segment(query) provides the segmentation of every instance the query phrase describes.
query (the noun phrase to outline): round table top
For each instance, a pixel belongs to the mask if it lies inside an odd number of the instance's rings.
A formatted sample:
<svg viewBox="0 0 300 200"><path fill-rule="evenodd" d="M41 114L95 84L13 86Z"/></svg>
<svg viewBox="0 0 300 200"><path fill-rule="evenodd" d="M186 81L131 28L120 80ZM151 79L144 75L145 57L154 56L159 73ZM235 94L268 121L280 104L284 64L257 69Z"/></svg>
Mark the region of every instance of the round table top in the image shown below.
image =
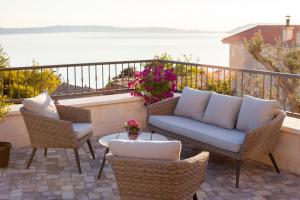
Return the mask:
<svg viewBox="0 0 300 200"><path fill-rule="evenodd" d="M167 141L168 139L164 136L160 134L156 133L143 132L139 132L138 138L134 141ZM130 140L128 137L128 133L126 132L120 132L122 133L117 133L106 135L100 138L99 141L100 144L106 147L108 147L108 142L115 139L126 140Z"/></svg>

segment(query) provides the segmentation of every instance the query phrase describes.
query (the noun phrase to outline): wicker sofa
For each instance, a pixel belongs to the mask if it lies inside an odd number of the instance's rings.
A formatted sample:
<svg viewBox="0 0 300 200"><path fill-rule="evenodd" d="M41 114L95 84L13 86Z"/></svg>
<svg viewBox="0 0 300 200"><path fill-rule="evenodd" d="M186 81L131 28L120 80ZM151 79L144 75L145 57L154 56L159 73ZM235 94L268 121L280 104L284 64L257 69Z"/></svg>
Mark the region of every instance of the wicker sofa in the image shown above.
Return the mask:
<svg viewBox="0 0 300 200"><path fill-rule="evenodd" d="M273 156L272 151L279 138L279 132L286 114L280 110L276 110L275 115L273 119L254 129L248 131L232 130L227 129L184 117L174 115L174 111L178 102L180 97L175 97L152 104L147 107L147 124L149 131L158 132L172 138L193 144L203 149L230 157L236 160L236 181L235 186L239 188L239 181L241 161L247 158L252 158L260 154L268 155L272 162L278 174L280 172ZM227 137L225 141L216 136L209 140L201 138L201 134L212 129L213 129L215 134L222 135L222 137Z"/></svg>

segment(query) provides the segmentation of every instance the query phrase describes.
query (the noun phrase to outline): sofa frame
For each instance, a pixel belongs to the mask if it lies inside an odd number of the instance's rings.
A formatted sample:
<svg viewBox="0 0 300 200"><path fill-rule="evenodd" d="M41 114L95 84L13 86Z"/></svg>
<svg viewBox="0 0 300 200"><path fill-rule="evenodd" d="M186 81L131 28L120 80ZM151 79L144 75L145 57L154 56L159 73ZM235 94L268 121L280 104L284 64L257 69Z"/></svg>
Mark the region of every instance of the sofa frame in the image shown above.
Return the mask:
<svg viewBox="0 0 300 200"><path fill-rule="evenodd" d="M247 131L245 140L238 152L233 152L213 146L191 138L171 132L149 124L149 119L150 115L174 115L174 111L178 101L180 97L173 97L147 106L147 126L149 130L153 132L157 132L171 138L177 139L184 142L190 143L205 150L226 156L235 160L236 162L236 180L235 187L238 188L239 186L239 179L240 175L241 161L245 159L253 158L259 155L268 155L277 173L280 173L280 171L273 156L272 152L279 138L280 134L280 129L282 125L284 119L286 115L284 111L280 110L277 110L274 118L261 126L257 128Z"/></svg>

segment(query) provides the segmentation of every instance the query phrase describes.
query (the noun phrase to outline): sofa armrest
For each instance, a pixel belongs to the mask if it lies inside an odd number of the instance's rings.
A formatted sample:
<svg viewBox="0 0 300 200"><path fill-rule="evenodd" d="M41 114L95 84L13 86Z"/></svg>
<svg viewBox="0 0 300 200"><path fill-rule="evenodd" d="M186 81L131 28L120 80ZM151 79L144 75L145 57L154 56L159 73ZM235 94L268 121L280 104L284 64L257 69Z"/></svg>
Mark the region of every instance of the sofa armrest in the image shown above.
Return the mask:
<svg viewBox="0 0 300 200"><path fill-rule="evenodd" d="M286 115L284 111L278 110L277 109L275 116L275 118L259 127L248 131L246 136L245 141L240 151L242 157L251 157L264 153L271 153L279 138L280 134L280 129L283 123L284 119Z"/></svg>
<svg viewBox="0 0 300 200"><path fill-rule="evenodd" d="M175 97L167 99L161 101L147 106L147 114L150 115L164 115L173 114L175 108L180 97Z"/></svg>
<svg viewBox="0 0 300 200"><path fill-rule="evenodd" d="M173 115L174 110L180 97L174 97L172 98L166 99L161 101L147 106L147 123L148 125L149 116L152 115Z"/></svg>
<svg viewBox="0 0 300 200"><path fill-rule="evenodd" d="M56 107L60 117L60 119L74 123L91 123L91 120L90 111L85 109L69 106L61 105L57 104Z"/></svg>

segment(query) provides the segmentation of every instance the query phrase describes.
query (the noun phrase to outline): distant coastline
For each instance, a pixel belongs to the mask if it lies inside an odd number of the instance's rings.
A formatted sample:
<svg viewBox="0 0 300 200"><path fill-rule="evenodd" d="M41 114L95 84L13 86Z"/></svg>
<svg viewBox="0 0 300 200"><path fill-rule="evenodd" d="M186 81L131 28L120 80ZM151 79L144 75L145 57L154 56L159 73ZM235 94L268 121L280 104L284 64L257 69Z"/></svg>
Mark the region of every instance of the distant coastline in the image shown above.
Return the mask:
<svg viewBox="0 0 300 200"><path fill-rule="evenodd" d="M40 27L18 28L0 28L0 34L23 34L44 33L52 33L85 32L132 32L163 33L223 33L225 32L217 31L212 31L192 30L188 30L172 28L160 27L124 27L104 26L85 25L83 26L52 26Z"/></svg>

